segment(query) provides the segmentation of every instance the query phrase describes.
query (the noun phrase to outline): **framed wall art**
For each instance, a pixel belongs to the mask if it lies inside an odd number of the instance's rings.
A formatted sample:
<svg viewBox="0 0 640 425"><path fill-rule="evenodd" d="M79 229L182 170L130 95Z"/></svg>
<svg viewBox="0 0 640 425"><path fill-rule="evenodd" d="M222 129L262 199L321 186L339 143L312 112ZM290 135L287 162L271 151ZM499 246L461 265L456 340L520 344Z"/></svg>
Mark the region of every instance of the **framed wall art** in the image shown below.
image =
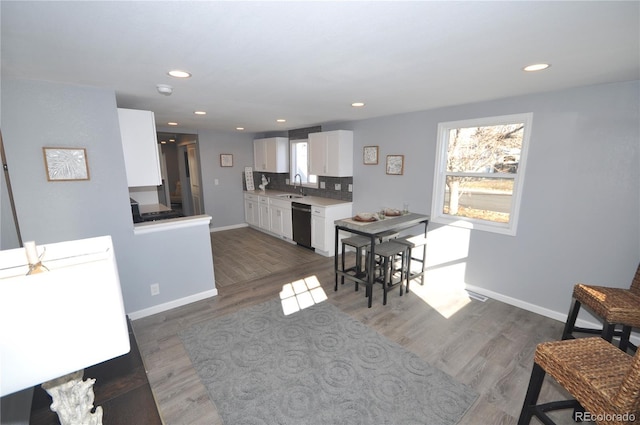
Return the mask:
<svg viewBox="0 0 640 425"><path fill-rule="evenodd" d="M402 175L404 168L404 155L387 155L386 160L386 174L391 175Z"/></svg>
<svg viewBox="0 0 640 425"><path fill-rule="evenodd" d="M379 147L377 146L364 146L363 151L363 163L366 165L374 165L378 164L378 155Z"/></svg>
<svg viewBox="0 0 640 425"><path fill-rule="evenodd" d="M220 154L220 166L223 167L232 167L233 165L233 155L231 154Z"/></svg>
<svg viewBox="0 0 640 425"><path fill-rule="evenodd" d="M61 181L88 180L90 179L86 152L86 148L70 148L48 147L43 147L43 152L48 181Z"/></svg>

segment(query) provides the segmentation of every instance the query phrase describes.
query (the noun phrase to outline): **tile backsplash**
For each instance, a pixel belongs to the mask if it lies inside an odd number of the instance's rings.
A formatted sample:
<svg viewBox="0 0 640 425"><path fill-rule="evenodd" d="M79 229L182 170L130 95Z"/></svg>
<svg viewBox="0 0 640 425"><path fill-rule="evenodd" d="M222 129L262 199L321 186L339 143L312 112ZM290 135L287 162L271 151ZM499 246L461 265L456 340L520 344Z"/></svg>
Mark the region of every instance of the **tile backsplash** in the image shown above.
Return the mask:
<svg viewBox="0 0 640 425"><path fill-rule="evenodd" d="M319 176L319 189L304 187L303 191L305 195L322 197L352 202L352 191L349 191L349 186L353 184L353 177L331 177ZM289 173L271 173L265 172L263 173L254 171L253 175L254 185L257 191L263 174L270 182L267 186L267 190L274 190L294 193L294 188L292 184L286 184L289 177ZM242 174L243 182L243 189L246 190L245 173Z"/></svg>

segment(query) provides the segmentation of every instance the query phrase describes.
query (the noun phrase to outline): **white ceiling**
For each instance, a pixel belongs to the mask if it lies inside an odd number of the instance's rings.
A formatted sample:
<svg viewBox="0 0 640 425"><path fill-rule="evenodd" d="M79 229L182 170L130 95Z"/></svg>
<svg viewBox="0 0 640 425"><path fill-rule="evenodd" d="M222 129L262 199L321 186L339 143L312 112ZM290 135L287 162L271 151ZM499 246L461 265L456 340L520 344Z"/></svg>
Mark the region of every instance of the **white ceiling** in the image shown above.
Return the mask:
<svg viewBox="0 0 640 425"><path fill-rule="evenodd" d="M1 1L2 76L65 82L114 89L119 107L153 110L159 127L173 120L180 124L177 131L211 129L230 131L241 125L248 132L278 131L326 123L375 117L579 86L640 79L640 2L544 2L530 1L496 2L401 1L381 2L306 2L122 1L41 2ZM525 73L520 68L535 62L550 62L552 67L539 73ZM191 71L192 78L180 81L165 74L174 68ZM161 96L156 90L157 83L171 84L174 88L172 96ZM349 105L355 101L367 102L364 108L355 109ZM207 110L207 116L194 116L194 110ZM288 119L283 125L275 122L276 118Z"/></svg>

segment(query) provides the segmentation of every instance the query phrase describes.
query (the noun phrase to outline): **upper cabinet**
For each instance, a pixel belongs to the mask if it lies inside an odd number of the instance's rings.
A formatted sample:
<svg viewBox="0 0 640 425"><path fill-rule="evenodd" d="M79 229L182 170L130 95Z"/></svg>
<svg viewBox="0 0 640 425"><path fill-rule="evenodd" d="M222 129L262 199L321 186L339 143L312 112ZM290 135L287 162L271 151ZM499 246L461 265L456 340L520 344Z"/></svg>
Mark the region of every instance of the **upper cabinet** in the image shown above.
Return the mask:
<svg viewBox="0 0 640 425"><path fill-rule="evenodd" d="M280 173L284 173L289 171L289 147L288 138L280 137L275 137L271 138L259 139L254 140L254 167L255 171L271 172Z"/></svg>
<svg viewBox="0 0 640 425"><path fill-rule="evenodd" d="M343 177L353 176L353 132L345 130L335 130L326 132L312 133L308 135L309 157L309 168L310 174L322 176Z"/></svg>
<svg viewBox="0 0 640 425"><path fill-rule="evenodd" d="M158 186L162 184L154 112L148 111L118 108L119 123L124 154L126 173L129 187Z"/></svg>

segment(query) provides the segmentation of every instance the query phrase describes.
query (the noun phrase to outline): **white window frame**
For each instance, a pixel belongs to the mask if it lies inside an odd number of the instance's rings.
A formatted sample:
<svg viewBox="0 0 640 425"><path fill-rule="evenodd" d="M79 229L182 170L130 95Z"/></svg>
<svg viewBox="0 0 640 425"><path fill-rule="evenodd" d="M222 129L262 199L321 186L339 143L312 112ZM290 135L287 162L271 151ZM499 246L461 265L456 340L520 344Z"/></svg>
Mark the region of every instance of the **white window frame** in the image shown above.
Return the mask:
<svg viewBox="0 0 640 425"><path fill-rule="evenodd" d="M525 174L526 164L533 118L533 113L516 114L481 118L438 123L437 148L431 214L431 221L438 223L514 236L516 235ZM447 175L459 175L459 173L447 172L447 156L450 130L460 128L479 127L509 124L524 123L523 139L517 173L512 175L500 174L500 178L514 178L511 208L508 223L500 223L491 221L446 214L443 211ZM498 177L493 173L464 173L470 177Z"/></svg>
<svg viewBox="0 0 640 425"><path fill-rule="evenodd" d="M297 139L293 140L290 140L290 185L295 187L295 177L297 168L295 163L296 159L296 149L295 144L300 143L306 142L308 147L308 139ZM302 182L302 187L315 188L319 188L319 181L318 176L308 174L308 177L315 177L316 182ZM307 173L309 170L309 159L307 156Z"/></svg>

